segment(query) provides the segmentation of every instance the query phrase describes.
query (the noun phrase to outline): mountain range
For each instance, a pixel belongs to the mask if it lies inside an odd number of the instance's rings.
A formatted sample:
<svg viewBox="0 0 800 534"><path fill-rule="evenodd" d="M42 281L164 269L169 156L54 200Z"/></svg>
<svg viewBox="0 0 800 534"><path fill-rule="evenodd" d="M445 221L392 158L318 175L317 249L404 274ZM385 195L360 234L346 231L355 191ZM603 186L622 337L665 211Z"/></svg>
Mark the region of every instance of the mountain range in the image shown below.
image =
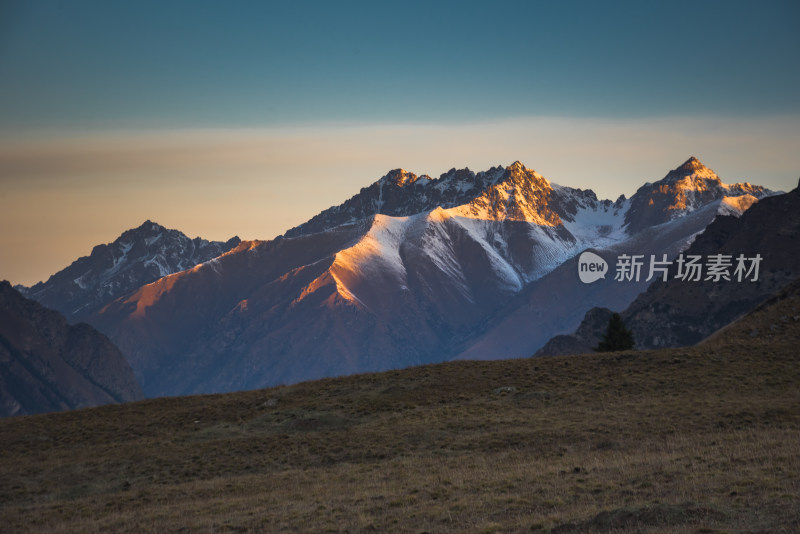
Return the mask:
<svg viewBox="0 0 800 534"><path fill-rule="evenodd" d="M608 277L588 286L577 282L576 256L586 248L602 253L666 253L672 258L720 215L738 215L772 191L748 183L728 185L693 157L658 181L643 185L631 199L601 200L591 191L556 185L519 162L481 172L454 169L435 179L401 170L392 171L340 205L331 208L271 241L245 241L210 260L155 280L104 304L98 303L85 320L109 336L127 357L147 396L233 391L332 376L397 368L458 358L489 359L529 356L555 334L574 330L587 310L597 305L621 310L647 288L647 281L619 285Z"/></svg>
<svg viewBox="0 0 800 534"><path fill-rule="evenodd" d="M599 200L593 191L556 185L519 162L479 172L452 169L436 178L395 169L339 205L330 208L273 240L208 242L147 221L32 288L19 288L28 296L63 313L72 322L85 321L107 335L125 355L147 397L245 390L332 376L391 369L454 359L494 359L527 357L543 347L554 335L563 334L561 350L586 347L569 336L592 308L624 310L652 284L645 278L621 282L608 275L588 285L578 281L579 254L589 249L613 267L616 259L622 255L666 256L670 261L703 236L709 224L737 228L737 218L774 192L750 183L728 185L693 156L658 181L645 183L630 199ZM584 326L596 335L610 311L588 314L594 323ZM748 301L753 305L788 274ZM664 343L681 343L667 336Z"/></svg>

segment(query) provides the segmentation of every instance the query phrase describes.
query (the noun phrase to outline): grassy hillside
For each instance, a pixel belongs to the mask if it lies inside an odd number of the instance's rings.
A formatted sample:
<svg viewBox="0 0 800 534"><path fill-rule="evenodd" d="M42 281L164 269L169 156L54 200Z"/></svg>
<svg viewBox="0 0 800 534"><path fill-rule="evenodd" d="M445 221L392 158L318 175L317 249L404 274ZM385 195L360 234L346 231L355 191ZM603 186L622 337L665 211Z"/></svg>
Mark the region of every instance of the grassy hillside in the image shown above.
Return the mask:
<svg viewBox="0 0 800 534"><path fill-rule="evenodd" d="M645 532L799 532L800 528L800 302L794 290L705 344L693 348L490 362L459 362L228 395L162 399L65 413L0 420L0 532L247 532Z"/></svg>

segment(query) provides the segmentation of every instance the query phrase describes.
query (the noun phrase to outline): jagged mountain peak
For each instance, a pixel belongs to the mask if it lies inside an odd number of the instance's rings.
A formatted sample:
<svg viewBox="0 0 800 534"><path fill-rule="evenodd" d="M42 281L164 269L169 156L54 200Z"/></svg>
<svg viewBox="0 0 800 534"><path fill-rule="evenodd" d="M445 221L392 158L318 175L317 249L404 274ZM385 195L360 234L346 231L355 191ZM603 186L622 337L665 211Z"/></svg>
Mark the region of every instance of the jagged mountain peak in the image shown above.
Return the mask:
<svg viewBox="0 0 800 534"><path fill-rule="evenodd" d="M238 236L234 236L224 243L211 241L198 237L190 238L177 229L169 229L156 222L148 219L139 226L125 231L111 243L94 247L92 254L102 253L109 247L116 248L125 254L133 248L134 253L142 252L141 246L146 249L161 248L168 248L172 245L187 246L197 249L205 248L210 245L221 244L226 250L236 246L242 241ZM170 243L160 243L163 238Z"/></svg>
<svg viewBox="0 0 800 534"><path fill-rule="evenodd" d="M153 231L162 231L167 229L159 224L149 219L147 219L144 223L134 230Z"/></svg>
<svg viewBox="0 0 800 534"><path fill-rule="evenodd" d="M680 166L672 170L661 180L656 184L669 183L680 183L684 187L690 187L698 183L711 182L715 184L722 185L721 180L714 171L707 167L695 157L692 156Z"/></svg>
<svg viewBox="0 0 800 534"><path fill-rule="evenodd" d="M500 181L504 182L524 180L524 181L537 183L541 187L552 188L550 181L534 170L526 167L521 161L516 161L504 169L505 171Z"/></svg>
<svg viewBox="0 0 800 534"><path fill-rule="evenodd" d="M517 161L500 172L496 168L491 180L484 182L477 195L464 204L454 207L452 211L460 216L478 219L499 221L504 220L523 221L546 226L560 226L563 220L558 212L561 204L560 199L570 188L561 188L556 192L548 180L531 169L526 168L521 162Z"/></svg>
<svg viewBox="0 0 800 534"><path fill-rule="evenodd" d="M120 236L120 238L127 236L155 235L169 230L163 226L147 218L140 226L126 230Z"/></svg>
<svg viewBox="0 0 800 534"><path fill-rule="evenodd" d="M114 245L129 242L154 236L171 231L161 225L148 219L143 223L140 226L126 230L116 239L111 243ZM175 229L173 232L177 232Z"/></svg>
<svg viewBox="0 0 800 534"><path fill-rule="evenodd" d="M690 156L677 170L686 171L694 171L706 168L699 160L699 159L694 156Z"/></svg>
<svg viewBox="0 0 800 534"><path fill-rule="evenodd" d="M725 184L714 171L702 164L696 157L692 156L680 166L672 170L662 179L654 183L648 182L638 189L631 199L631 206L625 216L626 224L629 232L634 233L644 228L661 224L714 203L721 203L724 199L749 195L754 198L747 203L748 208L755 200L771 195L772 191L760 186L754 186L748 183ZM738 204L739 202L729 200L728 203Z"/></svg>
<svg viewBox="0 0 800 534"><path fill-rule="evenodd" d="M433 181L438 183L452 181L463 182L467 181L474 182L476 174L467 167L460 169L452 168L445 173L441 174L439 178Z"/></svg>
<svg viewBox="0 0 800 534"><path fill-rule="evenodd" d="M325 210L305 223L286 232L285 237L294 237L316 233L338 226L369 218L377 214L396 216L408 216L433 210L439 207L446 209L481 204L477 209L467 209L472 214L491 213L493 217L505 218L507 215L518 220L529 220L523 214L541 211L534 205L549 202L552 187L550 181L518 161L506 167L498 166L476 173L468 168L459 169L453 168L434 179L427 175L417 175L400 168L393 170L343 203ZM557 224L559 219L549 214L535 217L535 220L547 220L548 224Z"/></svg>
<svg viewBox="0 0 800 534"><path fill-rule="evenodd" d="M634 233L646 227L662 223L726 197L736 197L749 194L758 199L772 192L748 183L725 185L714 172L693 156L656 183L645 183L629 201L622 195L615 202L597 199L593 191L556 185L518 160L505 167L498 166L476 173L467 168L459 169L453 168L434 179L426 175L417 175L401 168L393 170L343 203L325 210L305 223L286 232L285 237L294 237L322 232L334 227L369 219L377 214L401 217L432 211L438 207L456 211L452 214L479 219L524 221L540 225L559 226L565 222L573 222L580 210L624 215L627 231Z"/></svg>
<svg viewBox="0 0 800 534"><path fill-rule="evenodd" d="M167 275L190 268L216 257L238 245L241 240L236 236L225 242L209 241L198 237L191 239L178 230L168 229L148 219L140 226L125 231L113 242L95 246L89 256L81 257L64 269L53 275L45 282L41 282L24 291L25 296L36 299L46 306L59 311L71 320L79 320L107 302L140 286Z"/></svg>
<svg viewBox="0 0 800 534"><path fill-rule="evenodd" d="M426 176L418 176L401 168L392 170L378 181L379 184L391 184L400 187L404 187L416 183L421 178Z"/></svg>

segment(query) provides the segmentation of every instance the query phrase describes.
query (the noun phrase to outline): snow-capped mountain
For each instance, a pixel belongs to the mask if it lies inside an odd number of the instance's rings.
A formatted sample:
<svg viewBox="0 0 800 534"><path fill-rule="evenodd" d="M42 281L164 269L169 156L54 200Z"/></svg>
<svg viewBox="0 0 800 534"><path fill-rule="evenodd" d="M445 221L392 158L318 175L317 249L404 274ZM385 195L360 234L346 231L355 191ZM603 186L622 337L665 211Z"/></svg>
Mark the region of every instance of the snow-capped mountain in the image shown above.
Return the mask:
<svg viewBox="0 0 800 534"><path fill-rule="evenodd" d="M137 228L126 231L112 243L95 246L89 256L81 257L63 270L53 275L45 282L40 282L30 288L17 287L26 297L34 299L49 308L57 310L63 314L72 322L80 321L118 297L169 274L184 270L211 259L231 249L241 241L235 237L226 242L213 242L198 238L191 239L176 230L170 230L148 220Z"/></svg>
<svg viewBox="0 0 800 534"><path fill-rule="evenodd" d="M537 173L517 162L505 169L496 168L476 175L467 170L449 172L436 180L425 179L423 184L411 174L405 173L405 182L382 179L377 184L386 189L377 193L379 201L373 203L367 198L354 197L360 206L373 205L380 212L369 215L370 229L357 243L337 254L330 271L344 296L366 305L379 286L409 289L416 269L426 264L426 277L440 279L434 288L429 281L419 280L422 293L431 291L431 299L436 300L436 290L446 286L463 297L464 305L480 301L478 294L490 279L493 293L516 293L526 284L542 276L586 246L600 241L611 243L623 237L622 226L625 203L622 198L616 203L598 201L593 193L554 185ZM430 203L439 191L450 191L462 204L445 203L446 208ZM390 204L381 204L383 196L394 199ZM328 211L332 214L346 212L339 207ZM376 302L370 306L379 310L382 306ZM397 205L404 206L405 211L398 211ZM415 188L406 192L409 183ZM471 195L464 197L465 191L472 191ZM352 212L347 215L352 222Z"/></svg>
<svg viewBox="0 0 800 534"><path fill-rule="evenodd" d="M417 248L434 261L440 270L463 282L464 273L453 255L452 232L464 233L484 251L495 274L516 290L552 269L582 248L601 242L609 244L623 238L623 216L628 205L623 196L615 202L598 200L593 192L555 185L519 161L506 168L494 167L484 172L475 173L467 169L448 171L437 179L413 174L401 169L392 171L344 203L326 210L306 223L288 231L285 236L290 238L325 231L338 226L368 220L373 224L363 241L339 256L335 265L340 270L353 272L377 261L393 272L403 272L399 246L408 247L418 239Z"/></svg>
<svg viewBox="0 0 800 534"><path fill-rule="evenodd" d="M797 284L800 271L797 260L800 255L800 187L788 193L764 199L737 219L730 217L717 217L684 253L704 257L719 254L735 257L738 253L761 257L757 283L742 282L733 277L729 280L699 280L689 283L675 278L677 266L672 266L670 280L654 282L628 306L617 308L627 325L633 332L638 348L657 348L694 345L748 312L789 284ZM555 336L537 355L572 354L591 351L605 331L612 310L595 309L588 311L578 330L571 334ZM770 330L761 332L755 330L747 332L747 337L771 337L781 326L774 323ZM721 332L716 335L724 342L727 336ZM790 322L790 317L782 317L782 323Z"/></svg>
<svg viewBox="0 0 800 534"><path fill-rule="evenodd" d="M678 267L673 265L671 280L652 285L622 312L627 324L632 328L639 348L657 348L695 344L754 308L770 296L800 277L800 188L796 188L788 193L774 196L757 203L737 220L727 217L717 218L692 244L686 253L706 257L717 254L727 255L733 258L744 253L748 257L759 255L760 261L758 279L755 283L739 282L734 275L728 280L703 280L691 284L683 283L673 277Z"/></svg>
<svg viewBox="0 0 800 534"><path fill-rule="evenodd" d="M606 213L611 207L616 214L622 209L623 195L616 203L598 200L593 192L554 185L542 176L518 161L505 168L498 166L485 171L476 173L467 168L459 170L453 169L435 179L425 175L419 176L401 169L394 170L340 205L329 208L305 223L286 232L285 237L293 237L324 231L337 226L369 218L376 214L405 217L439 209L449 210L452 215L484 220L513 220L553 226L560 224L563 219L572 223L580 209L595 211L601 209Z"/></svg>
<svg viewBox="0 0 800 534"><path fill-rule="evenodd" d="M768 195L769 191L751 186L725 186L694 159L629 199L599 200L593 192L556 185L519 162L477 173L454 169L436 179L394 170L342 204L329 209L273 241L243 243L215 259L162 278L120 298L87 319L112 338L128 357L147 396L229 391L351 373L383 370L450 359L458 355L485 358L528 356L555 333L572 330L591 306L628 303L645 287L632 285L624 292L598 283L588 292L576 285L575 256L585 249L661 251L672 254L685 247L721 210L726 197ZM676 196L668 205L687 205L664 213L661 203L639 198L662 189ZM693 184L670 187L683 167L692 167ZM700 193L719 186L725 195ZM749 203L728 201L724 209ZM491 332L502 332L501 343Z"/></svg>
<svg viewBox="0 0 800 534"><path fill-rule="evenodd" d="M747 183L725 185L714 172L692 157L662 179L640 187L614 221L621 229L612 233L617 239L598 240L588 247L605 259L613 268L616 258L624 254L667 256L669 260L684 250L720 215L738 217L761 198L775 194L770 190ZM572 257L539 279L526 286L507 307L489 318L485 330L469 342L457 357L463 359L490 359L531 356L555 335L570 333L579 325L585 313L595 306L623 310L648 286L647 273L638 281L616 283L612 275L588 286L577 280L578 258ZM603 226L590 224L585 226L591 234Z"/></svg>
<svg viewBox="0 0 800 534"><path fill-rule="evenodd" d="M723 214L740 214L758 199L772 193L761 186L754 186L749 183L724 184L716 174L693 156L681 166L667 174L665 178L655 183L648 183L639 188L631 200L630 208L625 215L625 223L629 233L635 233L646 227L664 223L681 217L713 202L719 203Z"/></svg>

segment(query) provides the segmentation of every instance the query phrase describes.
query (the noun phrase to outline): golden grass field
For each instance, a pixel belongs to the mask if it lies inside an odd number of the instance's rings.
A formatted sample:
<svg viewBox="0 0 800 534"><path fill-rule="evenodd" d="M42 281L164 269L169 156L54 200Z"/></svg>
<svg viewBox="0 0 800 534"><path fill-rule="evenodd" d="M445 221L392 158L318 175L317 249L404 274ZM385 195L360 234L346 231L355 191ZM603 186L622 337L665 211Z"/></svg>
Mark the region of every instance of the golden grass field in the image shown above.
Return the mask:
<svg viewBox="0 0 800 534"><path fill-rule="evenodd" d="M720 532L800 532L800 298L793 294L694 348L486 362L457 362L234 394L161 399L62 413L0 420L0 531L5 532L607 532L705 533Z"/></svg>

